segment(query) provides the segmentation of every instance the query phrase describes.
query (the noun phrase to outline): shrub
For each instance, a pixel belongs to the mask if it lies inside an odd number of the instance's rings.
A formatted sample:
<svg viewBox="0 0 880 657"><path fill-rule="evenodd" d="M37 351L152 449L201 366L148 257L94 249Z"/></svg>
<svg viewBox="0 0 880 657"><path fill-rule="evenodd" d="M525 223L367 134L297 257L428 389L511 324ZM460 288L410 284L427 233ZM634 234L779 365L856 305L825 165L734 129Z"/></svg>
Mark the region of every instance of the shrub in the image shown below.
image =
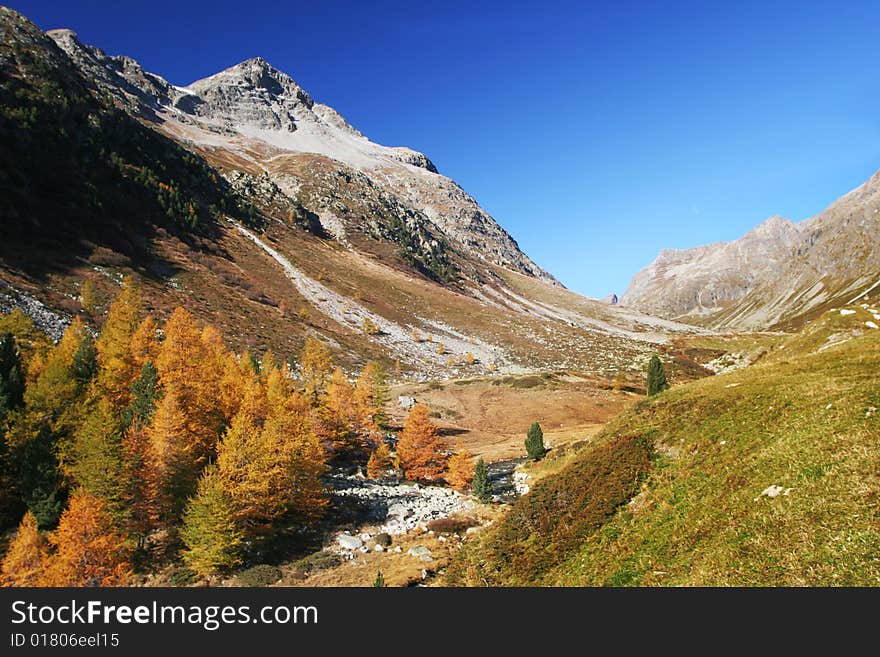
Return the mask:
<svg viewBox="0 0 880 657"><path fill-rule="evenodd" d="M282 577L283 573L279 568L266 564L259 564L242 571L235 577L235 584L239 586L248 587L265 587L277 583Z"/></svg>
<svg viewBox="0 0 880 657"><path fill-rule="evenodd" d="M478 525L478 522L472 518L467 517L465 518L447 517L433 520L427 524L427 530L440 534L464 533L467 529Z"/></svg>

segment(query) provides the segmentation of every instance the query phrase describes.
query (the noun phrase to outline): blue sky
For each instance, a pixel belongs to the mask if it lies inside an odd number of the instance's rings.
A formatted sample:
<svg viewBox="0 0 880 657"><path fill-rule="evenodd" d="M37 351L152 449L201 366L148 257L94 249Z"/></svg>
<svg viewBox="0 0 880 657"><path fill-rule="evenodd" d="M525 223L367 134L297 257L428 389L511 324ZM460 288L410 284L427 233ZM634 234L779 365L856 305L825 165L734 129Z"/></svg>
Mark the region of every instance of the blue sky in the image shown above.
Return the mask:
<svg viewBox="0 0 880 657"><path fill-rule="evenodd" d="M740 2L447 2L435 5L413 2L147 2L47 2L6 0L44 29L67 27L111 54L127 54L175 84L185 84L258 54L291 75L319 101L332 105L372 140L389 145L407 145L427 153L442 172L458 181L516 238L524 250L570 288L593 297L624 290L633 273L650 262L661 248L680 248L735 238L774 213L799 221L818 212L880 168L880 38L880 3Z"/></svg>

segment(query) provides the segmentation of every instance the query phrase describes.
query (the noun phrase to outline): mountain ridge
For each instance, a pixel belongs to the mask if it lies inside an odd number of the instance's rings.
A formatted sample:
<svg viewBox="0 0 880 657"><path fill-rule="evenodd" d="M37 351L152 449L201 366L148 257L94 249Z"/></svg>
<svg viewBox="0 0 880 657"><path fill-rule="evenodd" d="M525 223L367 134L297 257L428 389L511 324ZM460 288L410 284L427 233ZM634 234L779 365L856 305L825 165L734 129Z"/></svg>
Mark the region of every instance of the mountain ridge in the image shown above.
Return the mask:
<svg viewBox="0 0 880 657"><path fill-rule="evenodd" d="M818 214L796 223L778 216L769 218L738 239L680 250L664 249L650 265L635 274L620 303L659 316L693 322L716 329L751 330L797 326L835 305L851 303L872 290L880 277L880 251L873 236L880 225L880 172L876 172L867 181L840 197Z"/></svg>

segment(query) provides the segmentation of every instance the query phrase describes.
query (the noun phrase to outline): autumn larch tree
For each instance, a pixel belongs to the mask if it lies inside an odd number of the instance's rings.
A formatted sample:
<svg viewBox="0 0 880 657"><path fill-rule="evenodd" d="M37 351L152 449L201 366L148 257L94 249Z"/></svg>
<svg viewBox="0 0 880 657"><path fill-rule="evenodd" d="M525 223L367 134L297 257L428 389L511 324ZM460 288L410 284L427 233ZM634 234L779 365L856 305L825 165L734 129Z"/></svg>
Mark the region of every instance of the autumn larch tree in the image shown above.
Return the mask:
<svg viewBox="0 0 880 657"><path fill-rule="evenodd" d="M401 468L408 479L418 481L433 482L443 478L447 468L448 457L446 453L447 446L440 437L438 429L431 421L429 408L422 404L416 404L411 410L400 435L397 447L397 453Z"/></svg>
<svg viewBox="0 0 880 657"><path fill-rule="evenodd" d="M367 465L367 476L372 479L380 479L386 476L389 470L393 468L390 449L383 439L375 449L374 449L369 458Z"/></svg>
<svg viewBox="0 0 880 657"><path fill-rule="evenodd" d="M453 488L462 492L469 489L473 480L474 470L474 463L473 456L468 450L463 450L453 455L449 460L448 469L446 476L447 483Z"/></svg>
<svg viewBox="0 0 880 657"><path fill-rule="evenodd" d="M129 276L124 282L121 290L111 305L97 342L97 358L99 369L96 385L101 394L118 412L126 407L129 402L131 384L138 374L138 367L134 360L131 348L132 339L140 323L140 294L133 280Z"/></svg>
<svg viewBox="0 0 880 657"><path fill-rule="evenodd" d="M117 530L104 502L82 490L77 490L71 496L67 508L62 515L57 529L50 534L49 540L56 552L48 559L45 584L49 586L120 586L128 583L131 576L131 568L126 540Z"/></svg>
<svg viewBox="0 0 880 657"><path fill-rule="evenodd" d="M29 510L23 518L13 539L0 565L0 585L7 587L27 587L40 586L43 580L48 550L46 539L39 531L37 519Z"/></svg>
<svg viewBox="0 0 880 657"><path fill-rule="evenodd" d="M181 401L176 391L173 389L165 392L154 413L148 432L150 455L155 467L155 480L156 508L163 524L173 524L178 519L187 499L195 492L198 476L204 464L197 460L193 448L194 439L188 426L187 417L182 408Z"/></svg>
<svg viewBox="0 0 880 657"><path fill-rule="evenodd" d="M358 415L358 420L363 435L367 435L385 423L386 419L383 408L388 396L385 372L380 364L375 361L368 361L364 367L356 383L354 393L354 400Z"/></svg>
<svg viewBox="0 0 880 657"><path fill-rule="evenodd" d="M318 406L321 394L327 381L334 369L330 352L326 345L322 342L313 338L308 338L303 348L300 358L301 377L305 396L313 406Z"/></svg>
<svg viewBox="0 0 880 657"><path fill-rule="evenodd" d="M215 466L210 466L203 472L198 484L197 493L188 504L184 513L183 526L180 533L186 547L182 553L183 558L189 567L196 573L203 576L210 575L221 569L237 565L241 560L241 548L243 541L243 536L236 523L234 505L220 474Z"/></svg>
<svg viewBox="0 0 880 657"><path fill-rule="evenodd" d="M117 525L121 527L128 510L123 494L124 482L122 431L118 416L109 402L103 397L87 405L85 419L82 425L75 433L71 445L65 452L67 456L62 462L64 471L77 487L102 500Z"/></svg>

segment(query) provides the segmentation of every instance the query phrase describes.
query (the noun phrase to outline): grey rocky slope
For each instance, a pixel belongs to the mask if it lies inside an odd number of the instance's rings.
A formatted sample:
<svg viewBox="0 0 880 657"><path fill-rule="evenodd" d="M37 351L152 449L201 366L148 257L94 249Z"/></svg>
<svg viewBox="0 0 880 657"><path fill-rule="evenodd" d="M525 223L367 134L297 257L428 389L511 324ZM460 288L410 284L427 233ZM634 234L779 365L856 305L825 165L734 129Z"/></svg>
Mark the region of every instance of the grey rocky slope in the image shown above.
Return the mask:
<svg viewBox="0 0 880 657"><path fill-rule="evenodd" d="M710 315L729 306L760 284L766 269L775 270L792 255L801 234L797 224L775 215L738 240L686 249L663 249L651 264L637 273L620 301L622 305L634 307L646 312L670 318L691 315Z"/></svg>
<svg viewBox="0 0 880 657"><path fill-rule="evenodd" d="M862 185L840 198L818 215L796 224L778 217L771 218L738 240L679 251L663 250L654 262L635 276L621 303L642 311L669 318L701 317L700 323L716 328L750 330L776 327L803 320L831 306L850 303L880 290L880 242L877 237L880 226L880 175L879 171Z"/></svg>
<svg viewBox="0 0 880 657"><path fill-rule="evenodd" d="M437 249L437 243L447 240L453 250L472 263L488 262L556 284L556 280L522 252L514 239L455 182L439 173L428 157L409 148L380 146L368 140L332 108L316 101L289 76L256 57L185 87L173 86L159 76L146 71L131 58L107 55L99 49L82 44L70 30L53 30L48 33L88 77L128 112L190 148L215 154L215 158L251 175L267 175L280 193L303 204L318 216L327 231L344 241L348 232L365 230L362 224L376 220L368 208L352 220L351 206L338 198L342 181L349 183L353 175L365 181L356 195L373 194L368 205L379 205L408 225L407 240L420 242L423 249ZM325 188L304 198L303 188L316 181L308 177L316 167L303 167L300 155L326 158L340 166L317 183ZM400 231L386 226L369 232L393 239Z"/></svg>

